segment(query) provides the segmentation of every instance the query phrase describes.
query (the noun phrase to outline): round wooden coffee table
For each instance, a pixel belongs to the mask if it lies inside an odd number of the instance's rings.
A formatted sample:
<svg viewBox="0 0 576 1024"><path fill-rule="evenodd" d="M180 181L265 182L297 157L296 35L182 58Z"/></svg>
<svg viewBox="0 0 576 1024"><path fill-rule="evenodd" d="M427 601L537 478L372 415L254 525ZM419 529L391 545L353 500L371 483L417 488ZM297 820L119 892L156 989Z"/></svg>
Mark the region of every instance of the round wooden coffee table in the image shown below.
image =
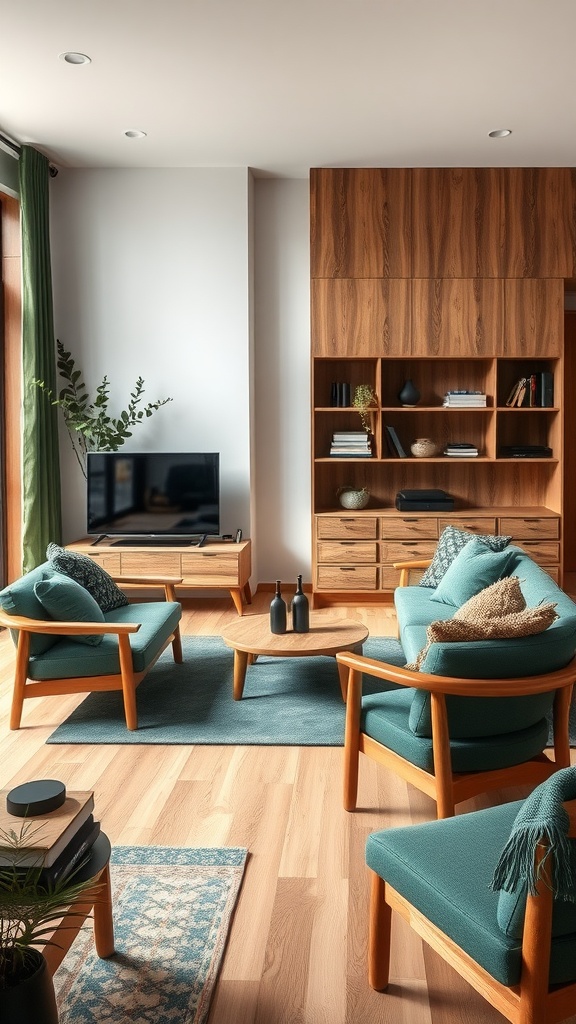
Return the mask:
<svg viewBox="0 0 576 1024"><path fill-rule="evenodd" d="M274 657L308 657L325 655L334 656L339 652L350 651L361 653L363 643L370 633L364 624L350 619L331 619L324 611L310 612L310 630L306 633L295 633L290 629L284 634L271 634L269 614L246 615L225 627L222 636L223 641L234 650L234 672L233 695L235 700L242 699L247 667L253 656L264 655ZM348 670L338 665L338 669L343 700L346 701Z"/></svg>

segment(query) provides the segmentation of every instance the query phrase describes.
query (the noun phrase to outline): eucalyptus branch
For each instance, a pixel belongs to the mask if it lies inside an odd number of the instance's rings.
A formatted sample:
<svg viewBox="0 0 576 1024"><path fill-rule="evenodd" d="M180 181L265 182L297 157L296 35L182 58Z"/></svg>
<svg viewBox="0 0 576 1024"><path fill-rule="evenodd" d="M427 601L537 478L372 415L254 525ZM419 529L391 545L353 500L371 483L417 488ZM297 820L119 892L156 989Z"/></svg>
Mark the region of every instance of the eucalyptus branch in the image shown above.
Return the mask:
<svg viewBox="0 0 576 1024"><path fill-rule="evenodd" d="M109 415L110 389L109 378L105 374L92 399L70 352L57 340L57 367L64 384L57 397L43 380L32 380L32 386L38 387L54 406L58 406L61 410L75 456L85 477L86 475L86 452L91 451L117 451L132 434L133 428L173 399L167 398L149 402L141 409L145 380L139 375L130 396L126 408L116 417Z"/></svg>

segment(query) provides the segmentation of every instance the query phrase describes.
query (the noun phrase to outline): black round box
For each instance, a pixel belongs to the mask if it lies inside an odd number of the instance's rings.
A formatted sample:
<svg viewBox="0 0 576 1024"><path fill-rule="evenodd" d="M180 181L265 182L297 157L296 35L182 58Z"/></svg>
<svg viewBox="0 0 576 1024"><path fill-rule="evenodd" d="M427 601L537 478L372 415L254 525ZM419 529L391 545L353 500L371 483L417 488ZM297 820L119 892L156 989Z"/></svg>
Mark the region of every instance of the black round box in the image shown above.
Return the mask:
<svg viewBox="0 0 576 1024"><path fill-rule="evenodd" d="M20 817L27 817L49 813L55 810L63 804L66 798L66 787L62 782L55 780L37 780L20 785L10 790L6 798L6 808L8 813Z"/></svg>

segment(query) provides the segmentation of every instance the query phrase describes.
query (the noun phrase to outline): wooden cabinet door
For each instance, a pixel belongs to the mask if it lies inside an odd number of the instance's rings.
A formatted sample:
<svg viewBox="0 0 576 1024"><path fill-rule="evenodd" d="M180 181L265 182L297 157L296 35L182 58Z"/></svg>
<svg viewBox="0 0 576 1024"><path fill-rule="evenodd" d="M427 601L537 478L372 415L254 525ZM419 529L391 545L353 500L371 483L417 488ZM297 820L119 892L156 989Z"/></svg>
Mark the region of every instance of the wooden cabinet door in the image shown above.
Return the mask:
<svg viewBox="0 0 576 1024"><path fill-rule="evenodd" d="M563 346L564 316L564 281L558 280L517 279L504 281L504 304L505 308L504 325L501 354L507 356L553 357L561 355Z"/></svg>
<svg viewBox="0 0 576 1024"><path fill-rule="evenodd" d="M503 186L505 239L501 277L514 278L571 278L575 273L576 227L574 212L576 197L576 170L572 168L505 168L500 170Z"/></svg>
<svg viewBox="0 0 576 1024"><path fill-rule="evenodd" d="M311 281L311 331L313 356L387 356L410 353L411 337L410 281L401 279L381 279L360 280L320 279Z"/></svg>
<svg viewBox="0 0 576 1024"><path fill-rule="evenodd" d="M412 285L412 317L413 355L454 357L463 356L489 356L497 353L502 342L503 322L503 286L501 281L486 279L480 280L476 279L460 280L446 278L441 280L413 280Z"/></svg>
<svg viewBox="0 0 576 1024"><path fill-rule="evenodd" d="M406 169L378 169L372 168L350 169L313 168L310 173L311 203L311 278L346 278L411 277L411 230L409 189L411 172Z"/></svg>
<svg viewBox="0 0 576 1024"><path fill-rule="evenodd" d="M418 168L412 170L413 278L496 278L500 276L500 257L503 240L502 205L503 201L500 175L497 168Z"/></svg>

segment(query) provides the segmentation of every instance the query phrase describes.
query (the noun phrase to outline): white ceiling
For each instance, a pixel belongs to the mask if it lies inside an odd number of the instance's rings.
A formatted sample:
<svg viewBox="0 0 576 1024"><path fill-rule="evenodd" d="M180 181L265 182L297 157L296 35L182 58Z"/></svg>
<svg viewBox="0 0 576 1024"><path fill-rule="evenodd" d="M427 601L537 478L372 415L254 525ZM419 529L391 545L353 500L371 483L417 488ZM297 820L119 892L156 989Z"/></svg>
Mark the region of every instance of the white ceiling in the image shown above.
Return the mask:
<svg viewBox="0 0 576 1024"><path fill-rule="evenodd" d="M61 167L135 167L248 166L261 175L304 178L312 166L576 166L576 0L161 0L0 0L0 131L20 142L30 142ZM66 50L82 51L93 59L90 65L72 67L58 58ZM489 130L511 127L513 135L499 140L489 139ZM126 129L144 129L147 138L129 140L123 135Z"/></svg>

